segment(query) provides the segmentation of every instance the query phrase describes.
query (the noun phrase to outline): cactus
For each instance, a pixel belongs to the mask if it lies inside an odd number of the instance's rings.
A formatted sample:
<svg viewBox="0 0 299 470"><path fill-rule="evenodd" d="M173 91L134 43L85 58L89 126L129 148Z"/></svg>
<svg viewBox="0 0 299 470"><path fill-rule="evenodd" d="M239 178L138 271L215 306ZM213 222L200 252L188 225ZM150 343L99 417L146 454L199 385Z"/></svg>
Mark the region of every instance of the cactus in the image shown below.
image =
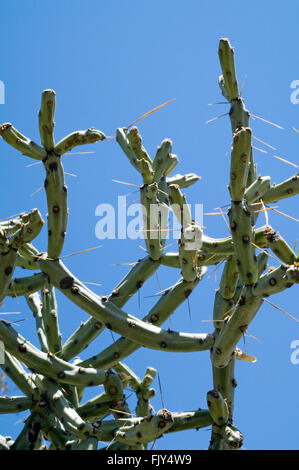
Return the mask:
<svg viewBox="0 0 299 470"><path fill-rule="evenodd" d="M64 154L77 146L106 140L105 133L94 128L73 132L55 143L54 126L56 93L52 90L43 90L39 118L40 146L25 136L9 123L0 126L0 135L7 143L26 156L42 162L46 173L45 187L48 209L48 244L45 252L39 252L33 244L44 224L38 209L0 222L0 303L6 296L15 297L24 296L35 320L39 348L30 343L8 322L0 320L0 338L5 347L3 371L24 395L0 397L0 413L15 413L26 410L30 413L19 436L15 440L0 435L0 450L64 449L77 450L145 450L158 438L169 433L212 426L209 450L240 449L243 443L243 434L234 426L235 360L255 361L254 357L242 352L237 345L267 297L299 283L299 268L298 257L283 238L269 225L256 227L258 212L254 208L299 194L299 173L277 185L271 185L270 176L257 176L254 162L248 112L240 95L234 61L234 51L227 39L220 39L219 55L222 74L218 80L221 92L230 105L230 118L233 137L229 175L229 190L231 206L228 212L230 236L216 239L208 236L192 217L183 190L201 179L194 173L170 175L179 161L172 151L172 140L164 139L152 159L144 146L137 127L128 128L120 127L116 130L116 140L136 171L141 174L140 200L143 207L144 237L148 255L136 263L107 297L99 296L78 279L63 263L61 257L67 232L68 205L62 160ZM209 350L213 376L212 388L207 393L207 409L184 412L162 409L155 413L150 402L156 391L152 387L157 371L149 365L141 379L122 361L141 347L176 353ZM224 265L219 287L215 295L213 314L214 333L186 333L163 329L163 324L200 284L209 267L222 261ZM161 266L180 269L181 279L164 291L152 308L140 319L122 310L126 303ZM56 295L58 291L90 317L63 342L60 330ZM122 336L94 356L81 361L78 355L107 328ZM177 253L164 253L167 224L167 212L172 210L182 228ZM129 385L136 397L136 414L132 413L125 399L124 389ZM265 273L268 249L282 262L280 266ZM102 385L103 392L82 403L84 389ZM14 278L14 271L17 266L36 273ZM0 375L1 389L5 391L4 375Z"/></svg>

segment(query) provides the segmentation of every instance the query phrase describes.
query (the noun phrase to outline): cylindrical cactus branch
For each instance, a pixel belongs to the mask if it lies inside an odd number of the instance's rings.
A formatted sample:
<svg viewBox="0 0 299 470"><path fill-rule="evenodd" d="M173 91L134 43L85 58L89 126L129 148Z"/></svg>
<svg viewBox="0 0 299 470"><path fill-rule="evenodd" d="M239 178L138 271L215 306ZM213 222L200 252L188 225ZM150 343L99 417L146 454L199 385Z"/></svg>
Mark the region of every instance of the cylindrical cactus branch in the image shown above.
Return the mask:
<svg viewBox="0 0 299 470"><path fill-rule="evenodd" d="M214 423L218 426L221 427L226 425L228 421L229 417L229 411L227 403L223 398L221 394L218 390L214 389L207 392L207 402L210 413Z"/></svg>
<svg viewBox="0 0 299 470"><path fill-rule="evenodd" d="M226 366L222 368L216 368L213 364L212 368L213 372L213 385L214 389L218 391L226 402L228 407L229 415L228 419L231 424L233 419L234 403L234 395L237 384L234 374L235 366L235 361L236 357L234 353Z"/></svg>
<svg viewBox="0 0 299 470"><path fill-rule="evenodd" d="M251 129L242 127L235 132L233 139L233 147L231 155L230 178L230 184L229 188L232 201L242 201L247 182L248 176L249 166L249 162L251 147Z"/></svg>
<svg viewBox="0 0 299 470"><path fill-rule="evenodd" d="M272 185L263 195L263 203L267 204L279 201L283 199L291 197L299 193L299 173L296 174L284 181L276 185Z"/></svg>
<svg viewBox="0 0 299 470"><path fill-rule="evenodd" d="M40 134L41 142L43 146L47 152L52 151L55 145L54 136L55 116L56 94L54 90L48 89L42 92L41 107L38 117L39 117L39 130Z"/></svg>
<svg viewBox="0 0 299 470"><path fill-rule="evenodd" d="M90 128L86 130L75 131L65 137L58 142L55 146L53 150L56 156L60 156L67 152L71 151L75 147L81 145L91 144L96 142L105 140L106 138L105 134L101 131L97 130L93 128Z"/></svg>
<svg viewBox="0 0 299 470"><path fill-rule="evenodd" d="M70 273L60 260L53 261L46 259L40 258L39 263L42 270L49 276L50 282L75 304L100 321L105 323L106 327L140 344L150 348L172 352L183 352L200 351L208 349L213 343L213 335L207 334L195 334L170 332L144 322L131 315L127 314L107 300L106 301L96 295Z"/></svg>
<svg viewBox="0 0 299 470"><path fill-rule="evenodd" d="M28 397L18 396L9 396L11 397L6 396L2 397L1 395L0 400L0 414L13 413L18 413L22 411L24 411L28 409L32 406L32 399Z"/></svg>
<svg viewBox="0 0 299 470"><path fill-rule="evenodd" d="M189 296L198 283L203 276L192 283L187 282L182 279L178 281L178 283L164 292L157 303L143 319L144 322L147 323L160 326L166 321L178 306L182 304ZM94 367L109 368L135 351L140 348L141 345L125 337L119 339L105 349L100 353L82 362L83 367L87 367L91 363Z"/></svg>
<svg viewBox="0 0 299 470"><path fill-rule="evenodd" d="M31 370L64 383L72 385L93 386L103 384L106 380L106 376L104 371L98 369L77 367L62 360L56 357L51 353L43 353L15 331L11 325L1 320L0 325L0 339L4 342L6 350L12 355L25 364Z"/></svg>
<svg viewBox="0 0 299 470"><path fill-rule="evenodd" d="M10 145L23 154L37 160L42 160L47 157L47 153L45 149L41 147L31 140L22 134L9 123L6 123L0 126L0 134L3 139Z"/></svg>
<svg viewBox="0 0 299 470"><path fill-rule="evenodd" d="M201 179L201 177L193 173L189 173L184 175L178 174L171 177L167 177L166 180L167 184L169 185L173 184L178 185L182 190L182 188L186 188L192 185Z"/></svg>
<svg viewBox="0 0 299 470"><path fill-rule="evenodd" d="M47 337L45 330L45 327L42 312L42 304L40 296L38 292L29 295L25 297L28 305L32 312L36 322L36 329L39 340L41 347L42 352L49 352L49 347Z"/></svg>
<svg viewBox="0 0 299 470"><path fill-rule="evenodd" d="M113 415L116 419L121 418L125 415L130 415L130 411L126 402L124 395L123 384L121 379L118 373L114 373L110 368L106 373L107 379L104 385L105 392L107 396L111 403L111 410Z"/></svg>
<svg viewBox="0 0 299 470"><path fill-rule="evenodd" d="M136 126L133 126L127 134L127 137L129 144L135 155L137 160L145 160L151 165L152 165L152 161L148 153L142 144L142 139Z"/></svg>
<svg viewBox="0 0 299 470"><path fill-rule="evenodd" d="M19 278L14 278L9 285L8 292L7 290L7 295L11 297L16 297L25 296L38 291L42 289L48 282L48 277L44 272L40 272L33 275Z"/></svg>
<svg viewBox="0 0 299 470"><path fill-rule="evenodd" d="M8 251L0 253L0 303L4 299L8 292L12 277L17 261L17 252L14 248L8 247Z"/></svg>
<svg viewBox="0 0 299 470"><path fill-rule="evenodd" d="M4 363L0 365L2 369L5 373L15 384L27 397L31 397L34 392L35 386L31 378L25 371L20 362L12 355L7 351L5 351L4 356Z"/></svg>
<svg viewBox="0 0 299 470"><path fill-rule="evenodd" d="M56 302L55 288L51 284L47 284L41 291L42 301L42 312L41 310L43 321L45 334L46 334L49 351L53 353L56 353L61 350L62 345L61 342L61 334L59 329L57 301Z"/></svg>
<svg viewBox="0 0 299 470"><path fill-rule="evenodd" d="M236 345L242 336L246 331L250 322L251 322L263 302L263 299L259 297L255 297L252 292L253 286L244 286L239 300L231 316L225 323L218 336L213 347L212 357L212 361L215 367L225 367L228 363Z"/></svg>
<svg viewBox="0 0 299 470"><path fill-rule="evenodd" d="M150 256L153 260L159 260L162 251L160 231L160 221L159 208L160 204L157 198L157 191L158 187L157 183L154 183L150 185L145 185L140 188L140 196L142 208L143 226L144 233L144 237L147 249Z"/></svg>
<svg viewBox="0 0 299 470"><path fill-rule="evenodd" d="M64 170L62 165L61 158L54 153L50 153L43 161L46 172L46 178L44 184L47 196L48 214L48 256L53 259L57 259L60 255L62 250L66 233L68 212L67 203L67 186L65 185Z"/></svg>

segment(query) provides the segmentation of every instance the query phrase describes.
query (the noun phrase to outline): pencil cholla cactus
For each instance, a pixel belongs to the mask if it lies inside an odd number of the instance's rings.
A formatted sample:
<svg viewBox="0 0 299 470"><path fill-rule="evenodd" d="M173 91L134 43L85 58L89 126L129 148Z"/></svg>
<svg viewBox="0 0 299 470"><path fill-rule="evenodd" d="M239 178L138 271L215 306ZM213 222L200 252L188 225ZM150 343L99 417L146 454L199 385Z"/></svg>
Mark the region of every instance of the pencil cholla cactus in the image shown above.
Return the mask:
<svg viewBox="0 0 299 470"><path fill-rule="evenodd" d="M299 282L298 257L283 238L269 225L257 227L257 217L267 204L299 193L299 173L276 185L272 185L268 176L257 176L253 155L248 112L240 95L234 64L234 52L227 39L220 39L219 54L222 73L218 81L223 95L230 104L232 143L229 183L231 206L228 212L231 236L215 239L202 232L202 228L192 219L183 190L201 179L194 173L170 175L179 159L172 151L172 140L163 139L153 159L144 147L137 127L116 129L116 140L133 166L142 177L140 196L143 209L145 243L148 255L137 262L107 297L96 295L63 264L61 255L67 231L67 190L62 162L62 156L76 146L105 140L105 134L94 128L71 133L56 144L54 138L55 92L47 89L42 94L39 122L41 145L35 143L7 122L0 127L1 138L21 153L43 163L46 176L44 185L48 204L48 245L46 252L40 253L33 244L44 223L37 208L0 223L0 299L24 296L34 317L40 349L23 337L8 322L0 321L0 338L5 347L3 371L16 385L23 395L12 397L0 396L0 413L14 413L28 409L30 413L19 436L14 440L6 436L0 436L0 448L4 450L57 449L92 450L102 447L117 450L146 450L149 444L167 433L213 426L209 449L240 449L244 437L234 424L235 360L256 360L238 348L237 344L262 305L264 298L290 287ZM156 391L151 387L157 371L149 366L141 379L122 361L142 346L168 352L188 352L210 350L213 384L207 384L207 409L184 412L163 409L154 414L150 401ZM214 332L191 334L162 329L162 325L189 296L205 276L208 267L221 261L225 261L219 288L216 292L213 312ZM178 269L181 275L176 284L168 288L142 320L121 310L126 303L158 269L160 265ZM57 290L91 316L63 343L58 320ZM120 338L98 354L82 361L76 357L106 328L120 334ZM164 253L169 209L173 210L182 228L177 253ZM136 395L136 410L132 415L123 392L128 383ZM103 385L102 393L82 404L84 388ZM281 262L281 266L265 272L269 248ZM15 266L36 272L20 278L13 278Z"/></svg>

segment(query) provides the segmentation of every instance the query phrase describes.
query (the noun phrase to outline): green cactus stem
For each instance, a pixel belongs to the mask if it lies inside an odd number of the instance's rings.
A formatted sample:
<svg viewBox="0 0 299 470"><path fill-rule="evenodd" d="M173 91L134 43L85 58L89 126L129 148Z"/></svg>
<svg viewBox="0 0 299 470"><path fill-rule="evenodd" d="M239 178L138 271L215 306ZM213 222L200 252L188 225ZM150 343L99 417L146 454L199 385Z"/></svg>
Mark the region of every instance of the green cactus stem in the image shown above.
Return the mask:
<svg viewBox="0 0 299 470"><path fill-rule="evenodd" d="M253 245L254 235L250 218L250 212L247 207L243 202L236 202L232 201L230 209L228 213L230 222L230 227L232 235L232 239L234 244L234 251L239 273L242 280L245 285L254 285L257 281L257 270L255 253L255 249Z"/></svg>
<svg viewBox="0 0 299 470"><path fill-rule="evenodd" d="M229 101L236 99L239 95L234 60L234 51L230 44L229 40L226 38L220 39L218 53L223 75L220 77L219 82L222 92L225 98Z"/></svg>
<svg viewBox="0 0 299 470"><path fill-rule="evenodd" d="M183 227L185 227L192 224L192 219L190 209L187 203L185 195L181 193L179 186L171 184L173 185L169 185L169 200L172 209L179 223Z"/></svg>
<svg viewBox="0 0 299 470"><path fill-rule="evenodd" d="M61 342L61 334L59 329L58 316L58 311L56 297L54 288L51 284L47 284L41 291L42 301L42 315L45 333L47 338L47 342L50 352L55 353L61 350L62 345Z"/></svg>
<svg viewBox="0 0 299 470"><path fill-rule="evenodd" d="M142 144L142 139L136 126L133 126L130 130L127 135L128 141L133 151L136 156L137 160L140 160L145 159L151 165L152 165L152 161L148 153Z"/></svg>
<svg viewBox="0 0 299 470"><path fill-rule="evenodd" d="M12 277L17 261L17 251L9 246L7 252L0 252L0 303L4 299L8 292Z"/></svg>
<svg viewBox="0 0 299 470"><path fill-rule="evenodd" d="M44 184L47 196L48 214L48 256L53 259L57 259L60 255L62 250L66 233L68 212L67 205L67 186L65 185L64 172L61 160L57 155L52 153L43 161L46 172L46 178Z"/></svg>
<svg viewBox="0 0 299 470"><path fill-rule="evenodd" d="M189 283L181 279L172 287L165 291L157 303L143 319L143 322L160 326L166 321L178 306L182 304L189 296L198 283L203 278L203 274L195 282ZM139 349L140 345L133 341L127 338L120 338L97 355L90 358L82 362L82 366L87 367L91 364L96 367L106 368L111 367L118 362L126 357L130 354ZM100 367L99 364L103 364Z"/></svg>
<svg viewBox="0 0 299 470"><path fill-rule="evenodd" d="M47 153L45 149L41 147L31 140L26 137L22 134L9 123L6 123L0 126L0 134L3 139L10 145L23 154L37 160L42 160L47 157Z"/></svg>
<svg viewBox="0 0 299 470"><path fill-rule="evenodd" d="M36 322L36 329L39 340L41 346L41 350L45 353L49 351L49 347L45 330L45 327L42 312L42 304L39 293L35 291L35 293L29 295L25 297L28 305L32 312Z"/></svg>
<svg viewBox="0 0 299 470"><path fill-rule="evenodd" d="M33 400L28 397L18 396L13 396L9 397L5 396L4 397L0 397L0 414L13 413L18 413L25 410L29 409L32 405L32 401Z"/></svg>
<svg viewBox="0 0 299 470"><path fill-rule="evenodd" d="M263 194L263 203L267 204L279 201L283 199L288 198L295 195L299 193L299 173L296 174L284 181L276 185L272 185L268 191Z"/></svg>
<svg viewBox="0 0 299 470"><path fill-rule="evenodd" d="M218 390L214 389L207 392L207 402L210 413L214 423L218 426L224 426L228 422L229 416L229 411L227 403L218 391Z"/></svg>
<svg viewBox="0 0 299 470"><path fill-rule="evenodd" d="M0 325L0 339L4 342L6 350L12 355L25 364L29 369L46 376L61 381L59 382L74 385L78 385L93 386L102 384L107 380L104 371L91 368L86 369L81 367L80 368L66 362L56 357L51 353L43 353L15 331L11 325L1 320Z"/></svg>
<svg viewBox="0 0 299 470"><path fill-rule="evenodd" d="M237 387L237 383L234 375L235 365L235 361L236 357L233 355L226 366L222 368L217 368L212 364L213 376L213 385L214 389L218 391L226 402L228 407L229 415L229 422L232 422L233 417L234 405L234 400L235 388Z"/></svg>
<svg viewBox="0 0 299 470"><path fill-rule="evenodd" d="M30 376L26 373L20 362L12 355L6 350L4 354L4 363L0 365L2 369L5 373L16 385L27 397L31 397L34 391L35 387L32 381Z"/></svg>
<svg viewBox="0 0 299 470"><path fill-rule="evenodd" d="M263 198L264 194L270 189L270 178L269 176L265 176L263 177L259 175L257 179L249 186L247 188L245 191L244 196L245 199L247 204L251 204L254 203L262 198Z"/></svg>
<svg viewBox="0 0 299 470"><path fill-rule="evenodd" d="M221 330L219 335L217 338L213 347L212 357L212 361L215 367L225 367L228 363L236 345L247 329L250 323L256 314L263 302L262 297L255 297L253 294L253 287L249 285L250 286L244 286L239 300L232 314Z"/></svg>
<svg viewBox="0 0 299 470"><path fill-rule="evenodd" d="M172 413L165 409L158 411L157 416L150 416L143 418L139 424L131 426L125 425L119 428L115 434L115 440L121 442L125 442L126 444L133 445L146 444L153 441L158 438L171 428L173 421Z"/></svg>
<svg viewBox="0 0 299 470"><path fill-rule="evenodd" d="M183 175L179 174L175 175L172 177L167 177L166 180L167 184L169 185L173 184L178 185L182 190L182 188L186 188L194 184L201 179L201 177L193 173L188 173L190 174Z"/></svg>
<svg viewBox="0 0 299 470"><path fill-rule="evenodd" d="M231 155L230 178L230 186L229 188L232 200L236 202L237 201L242 201L247 182L249 167L249 160L251 148L251 129L242 127L234 134L233 143L233 147Z"/></svg>
<svg viewBox="0 0 299 470"><path fill-rule="evenodd" d="M88 129L83 131L83 130L73 132L62 139L55 145L53 151L55 155L60 156L70 151L75 147L81 145L90 144L107 139L103 132L100 131L93 128Z"/></svg>
<svg viewBox="0 0 299 470"><path fill-rule="evenodd" d="M220 293L223 298L228 299L232 299L235 293L236 285L238 281L239 275L236 261L235 256L231 255L227 258L222 274L220 284Z"/></svg>
<svg viewBox="0 0 299 470"><path fill-rule="evenodd" d="M9 285L8 292L7 290L7 295L11 297L16 297L25 296L40 290L47 284L48 278L46 274L40 272L33 275L19 278L14 278Z"/></svg>
<svg viewBox="0 0 299 470"><path fill-rule="evenodd" d="M54 129L55 123L54 119L55 115L56 95L55 90L47 89L42 92L41 107L38 117L39 117L39 129L41 140L43 146L47 152L52 151L55 145L54 136Z"/></svg>

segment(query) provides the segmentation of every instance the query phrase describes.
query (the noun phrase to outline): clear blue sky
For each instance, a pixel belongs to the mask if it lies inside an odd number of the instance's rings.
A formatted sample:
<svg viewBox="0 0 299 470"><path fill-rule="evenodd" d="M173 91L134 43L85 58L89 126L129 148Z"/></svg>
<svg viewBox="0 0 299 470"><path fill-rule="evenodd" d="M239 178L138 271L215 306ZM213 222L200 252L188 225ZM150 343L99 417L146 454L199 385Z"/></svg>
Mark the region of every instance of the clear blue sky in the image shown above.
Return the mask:
<svg viewBox="0 0 299 470"><path fill-rule="evenodd" d="M56 92L56 141L73 130L94 126L109 135L114 134L117 127L125 126L150 109L172 98L177 100L139 124L144 144L152 156L163 138L173 139L173 150L180 158L177 173L197 172L203 179L185 192L190 203L203 203L205 212L211 212L215 207L229 203L228 184L229 158L226 154L231 142L231 131L228 116L206 125L207 120L228 110L227 105L206 106L212 102L223 101L217 82L220 71L217 52L219 38L228 37L234 47L239 83L246 77L243 94L248 109L253 113L283 126L284 131L256 120L251 122L254 135L278 148L275 152L260 144L268 153L254 152L259 174L272 176L272 181L279 182L295 173L296 169L271 157L274 153L298 164L299 135L292 130L292 126L299 128L299 106L290 103L290 83L299 78L298 47L298 1L279 2L254 0L246 4L233 1L177 0L125 1L33 0L4 2L1 8L1 57L0 78L5 84L5 104L0 106L1 122L12 122L22 133L39 142L37 117L42 89L53 88ZM236 380L235 423L244 434L244 448L249 449L298 449L299 396L297 392L299 367L290 363L290 343L299 337L298 323L268 305L263 306L248 331L261 341L246 338L246 351L258 357L257 364L237 363ZM69 224L63 255L97 245L95 207L102 202L117 204L117 195L128 193L130 188L112 183L112 178L140 184L140 179L113 139L80 150L95 150L95 155L64 157L65 171L77 174L77 178L66 176L69 189ZM143 348L125 361L141 376L148 365L159 369L165 407L174 412L206 407L206 392L213 387L208 353L174 354L147 350ZM36 207L45 215L47 211L44 191L30 197L31 193L43 184L44 177L42 165L25 168L32 161L0 141L1 174L0 178L1 218ZM101 287L94 288L99 294L107 294L127 272L127 267L110 265L114 263L132 262L144 255L137 242L130 240L104 240L103 248L67 259L67 265L80 280L101 283ZM212 332L212 323L201 322L212 317L213 300L221 272L209 268L209 273L190 298L192 318L190 323L187 303L179 308L171 318L171 328L178 331ZM208 446L210 431L202 430L169 435L156 442L155 449L202 449ZM58 294L60 323L64 341L86 316ZM142 288L140 312L135 296L123 309L141 318L153 304L153 298L145 298L160 290L155 277ZM23 301L7 300L1 311L21 311L26 320L17 329L37 345L37 339L31 314ZM270 223L292 246L298 236L298 223L271 212ZM299 318L298 288L293 288L270 299L276 304ZM0 434L15 436L22 428L24 414L0 416ZM227 236L227 229L221 217L205 216L206 234L216 237ZM162 288L167 288L179 278L179 271L163 268L158 272ZM80 357L85 358L111 342L110 332L102 334ZM279 203L280 210L298 218L298 197ZM46 228L35 243L40 251L46 250ZM162 407L157 379L154 383L157 393L153 401L156 411ZM10 395L19 395L18 390L10 383ZM100 392L94 387L87 397ZM257 225L265 224L262 215ZM131 194L131 201L139 195Z"/></svg>

